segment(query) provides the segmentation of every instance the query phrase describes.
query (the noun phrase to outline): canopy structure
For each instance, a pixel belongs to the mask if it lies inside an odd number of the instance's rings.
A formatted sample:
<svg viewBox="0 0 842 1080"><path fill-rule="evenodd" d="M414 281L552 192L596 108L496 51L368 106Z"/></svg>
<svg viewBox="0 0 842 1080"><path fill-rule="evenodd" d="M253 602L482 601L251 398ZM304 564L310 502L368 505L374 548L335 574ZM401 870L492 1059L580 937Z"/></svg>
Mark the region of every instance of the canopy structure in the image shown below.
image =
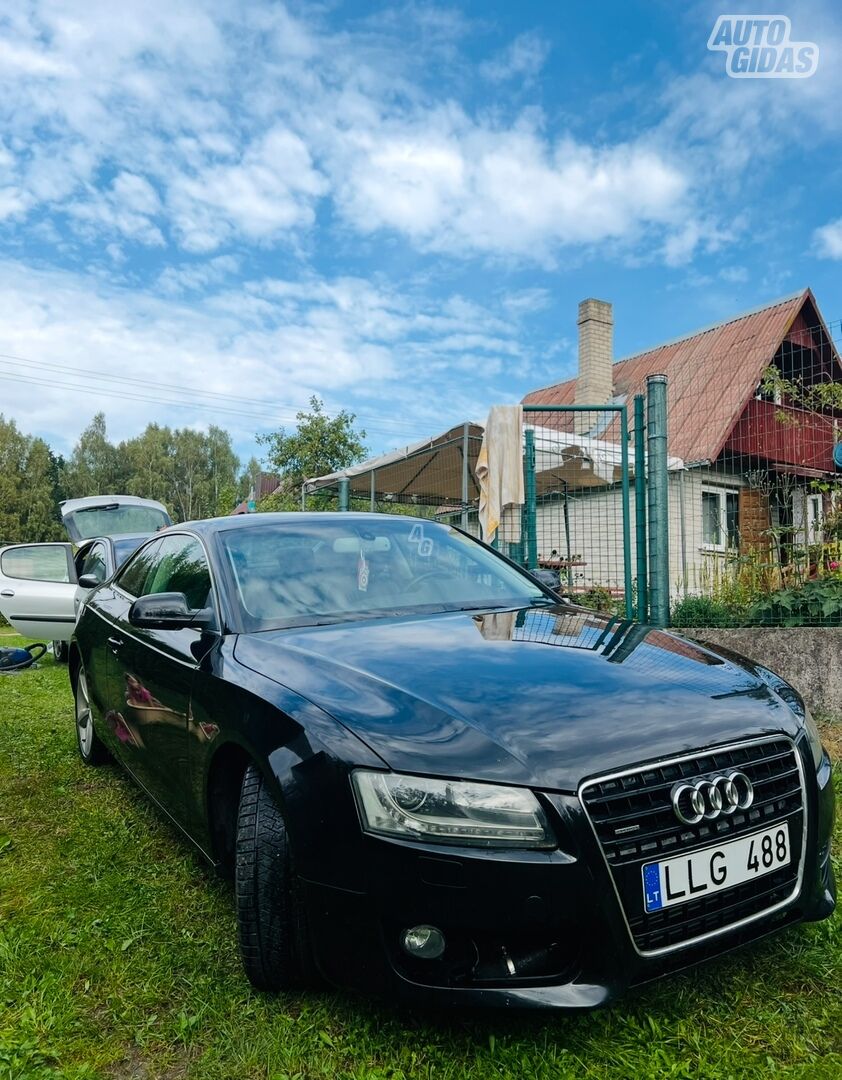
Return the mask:
<svg viewBox="0 0 842 1080"><path fill-rule="evenodd" d="M342 479L348 481L351 495L357 498L370 498L373 507L377 501L417 502L457 508L473 505L480 496L475 471L485 426L476 422L465 422L437 436L373 458L344 470L305 481L304 494L336 487ZM622 449L619 443L530 424L528 412L524 418L524 427L533 429L536 455L536 494L541 496L563 488L577 489L609 486L622 480ZM680 458L670 458L667 465L672 472L685 466ZM629 473L634 473L634 451L628 446Z"/></svg>

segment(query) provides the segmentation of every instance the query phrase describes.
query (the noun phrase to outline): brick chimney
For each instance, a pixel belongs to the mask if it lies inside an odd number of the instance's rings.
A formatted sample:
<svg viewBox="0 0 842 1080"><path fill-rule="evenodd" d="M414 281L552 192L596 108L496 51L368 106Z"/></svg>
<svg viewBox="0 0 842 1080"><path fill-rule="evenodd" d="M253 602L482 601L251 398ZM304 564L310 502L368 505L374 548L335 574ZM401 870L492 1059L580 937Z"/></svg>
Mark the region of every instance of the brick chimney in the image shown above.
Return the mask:
<svg viewBox="0 0 842 1080"><path fill-rule="evenodd" d="M613 310L610 302L590 298L580 302L578 313L579 340L578 369L575 392L575 405L596 405L607 404L613 395ZM574 417L575 432L582 435L597 424L598 414L590 413L577 413Z"/></svg>

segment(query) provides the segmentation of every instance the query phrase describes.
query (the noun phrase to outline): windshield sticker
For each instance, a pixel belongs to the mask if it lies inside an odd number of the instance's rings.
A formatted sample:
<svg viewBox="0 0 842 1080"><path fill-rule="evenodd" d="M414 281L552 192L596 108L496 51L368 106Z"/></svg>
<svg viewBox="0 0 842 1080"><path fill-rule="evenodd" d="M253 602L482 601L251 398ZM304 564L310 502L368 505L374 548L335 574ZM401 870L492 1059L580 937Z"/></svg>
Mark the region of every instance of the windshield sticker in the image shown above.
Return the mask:
<svg viewBox="0 0 842 1080"><path fill-rule="evenodd" d="M425 558L430 557L433 553L433 539L424 536L424 528L422 524L414 524L409 535L408 543L417 545L417 554L421 557Z"/></svg>

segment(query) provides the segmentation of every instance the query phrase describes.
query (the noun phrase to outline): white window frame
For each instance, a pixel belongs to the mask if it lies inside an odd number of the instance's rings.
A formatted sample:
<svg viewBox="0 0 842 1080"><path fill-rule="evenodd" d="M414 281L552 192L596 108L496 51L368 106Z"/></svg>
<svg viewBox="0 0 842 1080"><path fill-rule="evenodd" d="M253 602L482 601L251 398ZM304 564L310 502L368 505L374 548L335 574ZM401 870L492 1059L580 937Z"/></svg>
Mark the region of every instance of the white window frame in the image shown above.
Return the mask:
<svg viewBox="0 0 842 1080"><path fill-rule="evenodd" d="M703 551L728 553L737 551L737 547L729 547L728 542L727 513L727 498L729 494L739 498L739 489L731 487L709 486L702 486L700 499L702 540L701 547ZM704 535L705 522L704 499L705 495L717 497L719 505L719 529L720 535L723 539L723 543L715 544L705 540Z"/></svg>
<svg viewBox="0 0 842 1080"><path fill-rule="evenodd" d="M793 539L796 544L802 544L806 546L823 543L823 534L824 512L823 497L820 493L810 492L804 493L803 489L793 493L793 524L802 514L796 511L796 505L801 506L806 517L796 527ZM814 518L813 509L818 508Z"/></svg>

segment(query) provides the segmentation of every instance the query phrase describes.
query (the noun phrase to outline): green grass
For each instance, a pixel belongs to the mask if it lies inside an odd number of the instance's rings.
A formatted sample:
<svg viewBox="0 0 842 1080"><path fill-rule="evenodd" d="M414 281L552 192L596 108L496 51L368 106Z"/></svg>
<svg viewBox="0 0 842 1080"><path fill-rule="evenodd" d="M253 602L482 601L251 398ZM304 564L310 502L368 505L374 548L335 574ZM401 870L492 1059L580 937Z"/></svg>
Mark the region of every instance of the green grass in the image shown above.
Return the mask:
<svg viewBox="0 0 842 1080"><path fill-rule="evenodd" d="M76 754L66 670L49 659L36 671L0 678L0 1080L64 1080L105 1077L139 1080L282 1078L349 1080L496 1078L626 1080L640 1078L800 1077L819 1080L842 1077L842 974L839 920L792 929L758 946L639 991L608 1009L578 1016L483 1013L439 1015L399 1011L380 1001L333 993L271 997L251 992L238 966L231 892L207 872L117 768L85 769ZM19 642L0 630L0 643Z"/></svg>

